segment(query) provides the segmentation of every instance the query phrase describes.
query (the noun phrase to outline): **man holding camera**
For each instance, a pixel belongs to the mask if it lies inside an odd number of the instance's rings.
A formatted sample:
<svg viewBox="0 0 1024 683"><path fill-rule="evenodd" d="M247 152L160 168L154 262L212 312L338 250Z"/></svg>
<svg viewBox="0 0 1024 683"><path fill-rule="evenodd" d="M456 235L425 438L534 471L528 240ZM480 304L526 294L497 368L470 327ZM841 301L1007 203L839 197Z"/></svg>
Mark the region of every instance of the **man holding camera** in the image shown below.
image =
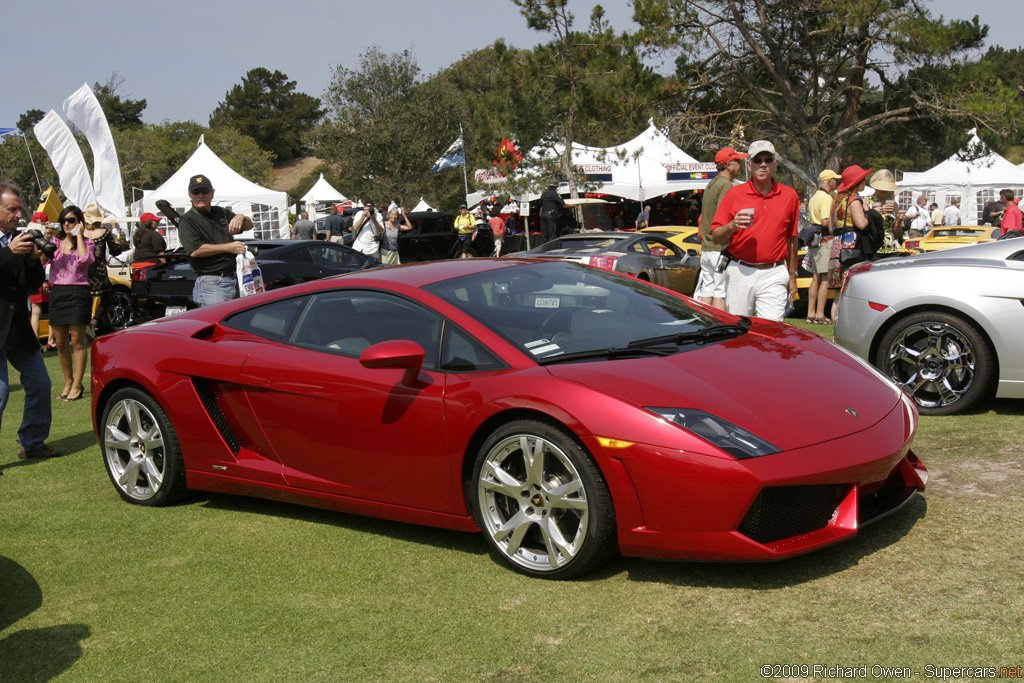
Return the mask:
<svg viewBox="0 0 1024 683"><path fill-rule="evenodd" d="M38 289L46 279L40 258L42 254L31 235L15 231L22 216L22 200L20 190L12 185L0 182L0 419L9 399L8 362L20 373L25 396L22 424L18 430L19 458L44 458L62 456L62 452L46 444L51 422L51 381L42 356L38 339L32 330L27 303L28 291Z"/></svg>

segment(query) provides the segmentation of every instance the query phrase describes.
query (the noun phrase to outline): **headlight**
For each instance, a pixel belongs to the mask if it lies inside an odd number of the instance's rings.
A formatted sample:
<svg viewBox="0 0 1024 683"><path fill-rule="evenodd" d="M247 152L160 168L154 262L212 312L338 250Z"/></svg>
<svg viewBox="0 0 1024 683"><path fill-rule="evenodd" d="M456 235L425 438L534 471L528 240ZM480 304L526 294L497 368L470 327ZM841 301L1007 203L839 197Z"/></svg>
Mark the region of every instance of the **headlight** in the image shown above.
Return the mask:
<svg viewBox="0 0 1024 683"><path fill-rule="evenodd" d="M781 449L734 424L705 411L697 410L659 407L646 407L646 409L704 439L738 459L745 459L778 453Z"/></svg>

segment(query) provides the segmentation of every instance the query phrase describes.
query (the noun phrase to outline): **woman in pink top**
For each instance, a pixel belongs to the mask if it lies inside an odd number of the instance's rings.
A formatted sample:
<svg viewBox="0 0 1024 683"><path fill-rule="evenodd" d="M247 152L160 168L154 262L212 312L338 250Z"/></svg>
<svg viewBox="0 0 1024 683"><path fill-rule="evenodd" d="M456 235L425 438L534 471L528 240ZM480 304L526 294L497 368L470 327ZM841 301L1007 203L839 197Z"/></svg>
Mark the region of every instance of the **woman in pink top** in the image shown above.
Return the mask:
<svg viewBox="0 0 1024 683"><path fill-rule="evenodd" d="M53 242L58 246L50 262L49 280L52 286L49 305L49 324L53 332L65 383L61 396L61 400L72 401L80 399L84 393L83 382L87 350L86 328L90 320L92 299L88 279L88 269L94 258L92 240L84 237L84 215L77 206L67 206L59 215L57 232Z"/></svg>

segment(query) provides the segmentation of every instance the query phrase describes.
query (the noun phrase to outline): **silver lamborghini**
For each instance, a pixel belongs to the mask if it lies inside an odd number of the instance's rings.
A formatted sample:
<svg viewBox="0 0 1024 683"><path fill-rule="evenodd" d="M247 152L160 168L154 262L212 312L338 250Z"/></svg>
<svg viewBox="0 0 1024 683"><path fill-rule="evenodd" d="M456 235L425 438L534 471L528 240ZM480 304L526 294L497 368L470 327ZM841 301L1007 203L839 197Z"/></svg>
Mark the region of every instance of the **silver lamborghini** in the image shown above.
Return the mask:
<svg viewBox="0 0 1024 683"><path fill-rule="evenodd" d="M835 341L871 363L913 397L923 415L945 415L969 410L987 397L1024 398L1024 239L1004 239L993 242L853 266L839 297L839 309L834 328Z"/></svg>

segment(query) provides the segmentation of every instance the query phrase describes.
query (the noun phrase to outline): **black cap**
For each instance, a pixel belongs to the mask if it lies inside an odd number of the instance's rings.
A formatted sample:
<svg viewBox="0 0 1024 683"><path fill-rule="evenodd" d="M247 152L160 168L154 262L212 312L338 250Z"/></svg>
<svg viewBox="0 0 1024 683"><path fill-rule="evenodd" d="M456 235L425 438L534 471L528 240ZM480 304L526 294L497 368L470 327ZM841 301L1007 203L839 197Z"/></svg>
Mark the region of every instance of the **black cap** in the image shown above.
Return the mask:
<svg viewBox="0 0 1024 683"><path fill-rule="evenodd" d="M204 175L196 175L191 177L189 181L188 190L190 193L194 190L199 189L208 189L212 191L213 189L212 183L208 177Z"/></svg>

